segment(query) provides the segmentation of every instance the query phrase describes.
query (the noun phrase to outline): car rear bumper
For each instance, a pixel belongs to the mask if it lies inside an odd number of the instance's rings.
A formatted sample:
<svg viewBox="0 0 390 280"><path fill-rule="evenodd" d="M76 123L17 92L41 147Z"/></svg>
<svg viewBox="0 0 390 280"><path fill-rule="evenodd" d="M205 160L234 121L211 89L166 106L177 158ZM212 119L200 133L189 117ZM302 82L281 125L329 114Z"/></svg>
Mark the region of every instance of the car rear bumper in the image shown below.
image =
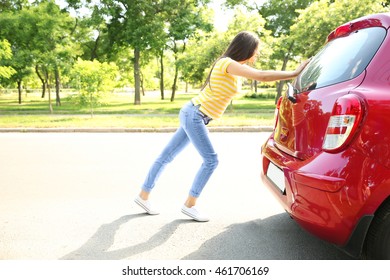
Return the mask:
<svg viewBox="0 0 390 280"><path fill-rule="evenodd" d="M367 214L362 212L365 198L359 197L359 182L345 177L351 169L362 170L350 165L351 156L362 157L356 153L349 155L340 155L321 153L317 156L305 161L295 159L277 149L271 137L262 148L262 168L261 177L264 184L275 196L289 214L304 228L318 237L342 247L347 245L360 219ZM274 176L268 176L269 167L273 165L280 169L285 186L280 187L280 182L275 182ZM352 161L362 163L362 159L356 158Z"/></svg>

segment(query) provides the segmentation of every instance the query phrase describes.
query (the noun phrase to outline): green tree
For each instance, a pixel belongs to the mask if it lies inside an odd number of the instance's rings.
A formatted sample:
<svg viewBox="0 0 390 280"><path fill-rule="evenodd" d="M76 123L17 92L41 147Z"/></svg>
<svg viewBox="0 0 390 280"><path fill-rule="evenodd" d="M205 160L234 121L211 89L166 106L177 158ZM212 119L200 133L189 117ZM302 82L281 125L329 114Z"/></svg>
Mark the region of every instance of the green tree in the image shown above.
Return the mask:
<svg viewBox="0 0 390 280"><path fill-rule="evenodd" d="M15 70L11 67L7 66L3 66L1 65L6 65L6 63L12 56L11 46L7 40L0 40L0 78L5 78L7 79L11 77L15 72Z"/></svg>
<svg viewBox="0 0 390 280"><path fill-rule="evenodd" d="M16 72L9 78L10 82L14 82L17 84L18 92L18 101L20 105L22 102L22 80L32 73L33 58L32 49L30 43L34 34L34 27L31 23L32 13L27 9L22 9L20 10L16 10L2 11L0 19L0 39L6 40L10 43L12 52L12 59L7 64L7 66L12 67Z"/></svg>
<svg viewBox="0 0 390 280"><path fill-rule="evenodd" d="M191 39L188 43L188 46L185 55L180 58L178 62L182 71L183 80L187 83L196 84L201 84L204 80L214 60L219 57L229 44L229 40L224 33L217 31L212 32L212 33Z"/></svg>
<svg viewBox="0 0 390 280"><path fill-rule="evenodd" d="M105 93L114 88L115 84L118 74L118 67L114 64L105 62L101 63L97 60L89 61L85 61L81 59L78 59L73 68L72 72L72 76L75 84L77 84L79 89L80 89L79 102L82 105L89 106L90 110L91 117L93 117L93 113L94 109L100 102L104 94Z"/></svg>
<svg viewBox="0 0 390 280"><path fill-rule="evenodd" d="M50 81L54 79L56 87L56 104L58 107L61 103L60 98L60 69L65 66L79 53L78 48L73 42L72 37L75 25L75 21L68 13L61 11L58 5L52 0L43 0L36 6L31 7L31 11L33 15L33 23L36 27L35 33L30 43L34 51L34 60L36 72L42 82L42 87L43 91L42 96L44 97L46 88L48 90L49 108L50 112L52 112Z"/></svg>
<svg viewBox="0 0 390 280"><path fill-rule="evenodd" d="M359 17L374 13L384 12L389 11L388 7L379 1L373 0L343 0L333 1L321 0L315 2L306 9L304 10L299 10L300 15L296 23L291 28L291 39L296 42L295 47L298 53L307 57L313 56L323 45L330 32L338 26Z"/></svg>
<svg viewBox="0 0 390 280"><path fill-rule="evenodd" d="M168 44L174 55L175 65L174 78L172 88L171 101L174 101L180 65L179 61L179 55L185 52L188 40L192 37L196 36L199 31L211 32L212 28L212 25L208 16L206 7L204 6L210 1L204 1L173 0L168 2L170 4L164 7L167 13L168 33L167 37L169 38Z"/></svg>
<svg viewBox="0 0 390 280"><path fill-rule="evenodd" d="M113 61L116 57L117 51L115 51L116 45L111 44L108 35L106 20L100 10L98 6L94 6L90 4L85 4L88 5L82 9L88 8L91 13L85 14L81 14L80 17L76 18L77 22L77 33L75 37L76 41L80 43L83 52L82 57L85 60L92 60L96 59L101 62L108 61Z"/></svg>
<svg viewBox="0 0 390 280"><path fill-rule="evenodd" d="M278 39L274 40L272 57L277 60L281 61L281 70L283 71L287 69L288 63L293 56L295 56L296 52L294 48L295 41L290 39L290 28L296 21L299 14L298 9L304 9L314 1L310 0L268 0L261 6L255 6L256 10L267 20L266 28L272 31L273 37ZM277 93L275 103L280 97L285 81L279 81L277 84Z"/></svg>
<svg viewBox="0 0 390 280"><path fill-rule="evenodd" d="M60 68L69 62L73 56L77 54L77 48L72 42L71 32L74 30L74 21L67 13L61 12L59 8L53 0L37 1L33 4L24 6L21 10L14 9L2 12L0 19L0 38L5 38L10 42L13 55L10 65L16 72L10 79L14 81L18 84L19 98L19 104L21 102L22 81L31 73L34 67L42 83L43 96L46 89L50 89L49 82L52 75L55 77L56 84L57 102L59 102L59 82ZM49 109L52 113L51 97L49 93Z"/></svg>
<svg viewBox="0 0 390 280"><path fill-rule="evenodd" d="M227 4L231 6L238 5L240 4L245 6L249 9L256 10L266 21L265 28L271 30L273 38L271 47L273 51L269 57L276 61L280 61L280 68L282 71L287 69L288 62L297 55L296 51L294 49L294 40L290 40L290 28L296 21L299 14L298 9L304 9L314 1L310 0L267 0L259 4L255 1L235 0L227 0ZM284 81L277 82L277 93L275 101L275 104L281 94L284 85ZM276 67L276 63L274 61L271 65Z"/></svg>
<svg viewBox="0 0 390 280"><path fill-rule="evenodd" d="M165 24L163 20L163 11L161 5L163 1L153 0L128 1L124 0L101 0L100 12L110 20L107 24L108 32L111 44L118 46L118 47L129 46L133 49L133 63L135 91L135 97L134 104L141 104L140 88L141 84L141 67L140 63L141 53L149 49L155 49L159 43L160 39L165 33Z"/></svg>
<svg viewBox="0 0 390 280"><path fill-rule="evenodd" d="M129 1L127 0L103 0L99 1L94 1L95 6L94 10L95 18L106 21L106 27L102 25L102 35L107 30L108 45L110 48L110 54L118 53L130 48L132 51L132 55L126 55L132 58L133 69L134 73L134 83L135 93L134 104L141 104L141 89L143 80L141 68L146 65L151 57L151 53L157 54L160 59L160 87L162 98L164 98L164 63L164 53L169 39L170 43L169 46L175 54L174 58L177 59L179 53L185 49L185 42L195 33L197 29L205 26L204 19L200 12L204 10L203 6L210 0L172 0L168 1L150 0ZM176 63L176 69L174 78L172 99L174 98L179 64ZM68 3L74 7L80 7L82 2L77 0L68 0ZM86 3L92 3L92 0L87 0Z"/></svg>
<svg viewBox="0 0 390 280"><path fill-rule="evenodd" d="M257 59L255 67L265 69L269 68L270 62L270 57L272 53L270 46L272 39L270 36L271 32L265 28L266 22L262 16L259 13L246 11L245 9L240 8L236 8L233 17L229 23L228 28L225 34L230 42L236 34L243 30L251 31L259 36L261 42L259 48L260 54ZM256 92L257 90L257 81L251 81L254 86Z"/></svg>
<svg viewBox="0 0 390 280"><path fill-rule="evenodd" d="M2 0L0 3L0 12L7 12L15 10L22 10L24 7L28 6L29 1L27 0Z"/></svg>
<svg viewBox="0 0 390 280"><path fill-rule="evenodd" d="M240 9L236 9L226 32L215 31L212 33L206 34L200 38L195 38L189 41L186 53L180 60L183 77L186 82L197 84L202 83L210 70L214 61L224 52L235 35L239 32L245 30L253 32L257 34L261 40L261 55L258 60L258 66L263 67L269 64L268 58L270 53L269 42L271 40L269 32L264 27L265 21L258 13L247 13Z"/></svg>

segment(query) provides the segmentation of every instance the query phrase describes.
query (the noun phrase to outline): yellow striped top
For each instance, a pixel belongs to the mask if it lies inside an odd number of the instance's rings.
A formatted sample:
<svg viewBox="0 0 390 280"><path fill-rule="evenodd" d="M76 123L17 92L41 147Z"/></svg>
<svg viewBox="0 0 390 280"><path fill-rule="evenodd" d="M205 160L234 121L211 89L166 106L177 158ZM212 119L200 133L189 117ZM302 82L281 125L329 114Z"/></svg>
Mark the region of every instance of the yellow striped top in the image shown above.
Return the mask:
<svg viewBox="0 0 390 280"><path fill-rule="evenodd" d="M226 72L228 65L232 62L232 58L225 57L217 61L212 71L209 84L205 88L200 94L192 99L192 103L195 105L200 105L202 106L198 109L202 112L213 119L218 119L222 116L233 97L238 93L237 77Z"/></svg>

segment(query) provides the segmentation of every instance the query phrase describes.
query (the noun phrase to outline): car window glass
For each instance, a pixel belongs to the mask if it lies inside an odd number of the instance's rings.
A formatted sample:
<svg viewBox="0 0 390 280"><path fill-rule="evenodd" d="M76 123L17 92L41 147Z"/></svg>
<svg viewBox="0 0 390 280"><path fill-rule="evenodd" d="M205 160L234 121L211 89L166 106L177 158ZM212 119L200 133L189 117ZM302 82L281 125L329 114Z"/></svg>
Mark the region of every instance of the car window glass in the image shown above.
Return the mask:
<svg viewBox="0 0 390 280"><path fill-rule="evenodd" d="M384 28L378 27L374 27L356 31L347 36L338 38L328 43L312 60L299 77L297 86L301 91L323 87L337 83L343 82L356 77L365 69L384 39L386 32Z"/></svg>

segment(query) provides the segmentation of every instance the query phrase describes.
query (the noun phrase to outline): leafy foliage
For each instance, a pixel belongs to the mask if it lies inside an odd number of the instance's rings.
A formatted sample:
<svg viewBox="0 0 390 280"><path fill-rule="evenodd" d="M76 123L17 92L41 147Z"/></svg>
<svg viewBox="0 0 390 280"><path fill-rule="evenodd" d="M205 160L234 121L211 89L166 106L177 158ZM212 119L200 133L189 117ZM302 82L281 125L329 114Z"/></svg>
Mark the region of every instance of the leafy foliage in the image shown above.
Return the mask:
<svg viewBox="0 0 390 280"><path fill-rule="evenodd" d="M7 40L0 40L0 78L8 78L11 76L15 73L15 71L12 67L6 66L1 66L5 61L9 60L12 56L11 46Z"/></svg>
<svg viewBox="0 0 390 280"><path fill-rule="evenodd" d="M291 28L291 36L295 43L296 52L306 57L312 56L321 48L330 32L339 25L359 17L374 13L385 12L389 10L378 1L374 0L340 0L336 1L320 0L312 3L307 9L298 11L300 14L296 23Z"/></svg>
<svg viewBox="0 0 390 280"><path fill-rule="evenodd" d="M366 14L389 11L389 1L359 0L318 1L302 0L267 0L263 1L243 0L225 0L225 6L234 9L226 32L213 30L212 21L213 12L208 5L213 0L63 0L60 8L54 0L3 0L0 4L0 82L2 86L16 85L20 88L39 85L49 88L55 84L58 92L61 85L66 88L75 84L72 74L82 62L75 63L79 57L84 61L117 66L106 70L115 73L115 86L135 88L134 104L140 104L140 88L157 89L159 85L163 93L166 87L172 88L172 96L180 83L200 85L209 71L212 64L223 52L234 35L243 30L251 30L261 37L261 54L255 67L265 69L292 69L300 59L313 55L323 44L327 36L337 25ZM93 98L102 92L102 88L94 92ZM83 103L88 103L91 99L86 98Z"/></svg>
<svg viewBox="0 0 390 280"><path fill-rule="evenodd" d="M78 97L78 103L83 106L90 105L90 110L92 116L93 114L93 108L98 105L105 92L114 87L115 81L117 77L118 68L115 64L111 63L101 63L97 60L91 61L85 61L79 58L73 68L72 75L74 80L77 84L77 88L79 88L81 93Z"/></svg>

